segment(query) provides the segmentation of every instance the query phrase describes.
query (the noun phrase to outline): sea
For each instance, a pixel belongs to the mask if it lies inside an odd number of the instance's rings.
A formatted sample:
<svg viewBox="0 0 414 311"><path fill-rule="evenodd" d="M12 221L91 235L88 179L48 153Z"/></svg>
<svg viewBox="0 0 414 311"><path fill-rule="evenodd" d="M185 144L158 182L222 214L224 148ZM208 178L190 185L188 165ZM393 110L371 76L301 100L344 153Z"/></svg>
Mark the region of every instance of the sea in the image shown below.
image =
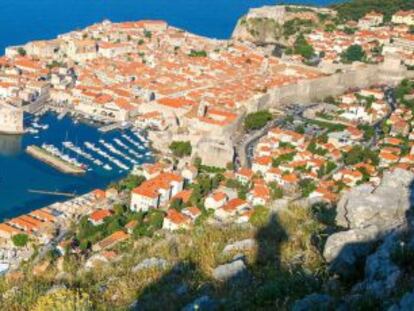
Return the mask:
<svg viewBox="0 0 414 311"><path fill-rule="evenodd" d="M116 22L145 19L165 19L169 24L203 36L220 39L229 38L239 17L247 13L249 8L278 4L279 1L263 0L98 0L0 0L0 55L4 54L4 49L8 46L22 44L29 41L54 38L59 34L82 28L94 23L107 19ZM64 192L82 194L97 188L106 187L110 182L122 178L127 172L115 169L108 171L89 165L93 169L83 176L72 176L64 174L28 156L24 151L25 147L31 144L42 145L43 143L52 144L68 155L72 152L63 149L62 142L68 140L84 149L84 142L89 141L98 145L101 139L112 142L114 138L122 139L122 133L118 131L102 134L96 127L76 122L68 117L59 120L56 115L49 113L37 120L39 124L46 124L50 127L35 134L27 134L20 136L0 135L0 220L8 219L30 211L66 199L59 196L31 192L31 190L40 191ZM321 0L297 1L291 0L282 3L307 4L323 6L339 1ZM141 163L153 161L150 155L137 159ZM34 121L27 115L25 122L29 125ZM134 133L127 132L128 137L133 137ZM148 150L135 150L144 154ZM136 147L131 144L131 149Z"/></svg>

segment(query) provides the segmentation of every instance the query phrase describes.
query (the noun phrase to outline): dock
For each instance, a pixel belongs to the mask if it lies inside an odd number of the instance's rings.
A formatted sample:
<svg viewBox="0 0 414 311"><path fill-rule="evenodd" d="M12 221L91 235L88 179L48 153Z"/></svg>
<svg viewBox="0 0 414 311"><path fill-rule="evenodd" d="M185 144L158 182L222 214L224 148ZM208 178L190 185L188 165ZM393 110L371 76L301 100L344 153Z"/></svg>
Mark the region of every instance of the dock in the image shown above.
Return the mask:
<svg viewBox="0 0 414 311"><path fill-rule="evenodd" d="M122 122L116 122L118 123L114 123L108 124L103 126L98 129L100 132L105 133L113 130L120 129L125 129L129 127L129 125L127 125Z"/></svg>
<svg viewBox="0 0 414 311"><path fill-rule="evenodd" d="M74 193L62 192L56 191L38 190L32 189L28 189L28 192L33 193L41 194L52 195L59 196L72 197L76 197L76 194Z"/></svg>
<svg viewBox="0 0 414 311"><path fill-rule="evenodd" d="M67 174L76 175L82 175L86 173L86 170L78 167L55 156L43 149L35 145L31 145L26 148L26 152L33 157L47 164L63 173Z"/></svg>

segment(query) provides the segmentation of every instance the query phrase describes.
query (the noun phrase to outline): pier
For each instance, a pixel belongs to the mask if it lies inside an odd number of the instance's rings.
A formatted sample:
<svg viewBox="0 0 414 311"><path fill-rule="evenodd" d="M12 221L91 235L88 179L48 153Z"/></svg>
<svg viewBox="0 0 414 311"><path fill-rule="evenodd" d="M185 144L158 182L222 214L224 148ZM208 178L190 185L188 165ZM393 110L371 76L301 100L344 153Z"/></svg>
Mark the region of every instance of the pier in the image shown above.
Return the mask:
<svg viewBox="0 0 414 311"><path fill-rule="evenodd" d="M28 189L28 192L33 193L42 194L51 195L60 196L71 197L75 197L76 195L76 193L61 192L57 191L38 190L32 189Z"/></svg>
<svg viewBox="0 0 414 311"><path fill-rule="evenodd" d="M113 123L106 125L103 126L98 129L100 132L105 133L113 130L120 129L125 129L129 127L130 126L123 123L125 122L116 122L118 123Z"/></svg>
<svg viewBox="0 0 414 311"><path fill-rule="evenodd" d="M75 166L74 165L59 158L51 154L45 150L35 145L31 145L26 148L26 152L33 157L41 161L62 172L67 174L78 175L86 174L86 170Z"/></svg>

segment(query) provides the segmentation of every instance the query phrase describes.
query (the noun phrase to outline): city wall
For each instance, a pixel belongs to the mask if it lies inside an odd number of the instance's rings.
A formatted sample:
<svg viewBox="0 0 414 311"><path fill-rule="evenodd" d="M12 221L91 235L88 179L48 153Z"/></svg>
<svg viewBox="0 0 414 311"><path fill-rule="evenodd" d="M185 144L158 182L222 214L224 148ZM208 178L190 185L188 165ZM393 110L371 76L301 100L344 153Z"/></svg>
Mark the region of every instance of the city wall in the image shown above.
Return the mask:
<svg viewBox="0 0 414 311"><path fill-rule="evenodd" d="M414 72L405 70L389 64L381 65L361 65L357 67L325 76L310 80L304 80L294 84L287 85L274 89L268 90L267 93L252 101L245 103L249 112L292 104L306 104L322 100L327 97L340 95L352 88L365 88L375 84L387 84L394 85L404 78L410 78L414 77Z"/></svg>

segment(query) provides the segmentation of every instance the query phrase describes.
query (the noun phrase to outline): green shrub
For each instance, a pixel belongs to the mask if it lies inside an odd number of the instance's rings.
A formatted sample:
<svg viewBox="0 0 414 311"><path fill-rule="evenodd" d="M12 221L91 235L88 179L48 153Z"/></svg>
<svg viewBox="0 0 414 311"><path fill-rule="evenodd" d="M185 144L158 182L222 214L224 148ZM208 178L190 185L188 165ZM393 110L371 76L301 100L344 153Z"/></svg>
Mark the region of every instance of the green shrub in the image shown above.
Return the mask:
<svg viewBox="0 0 414 311"><path fill-rule="evenodd" d="M192 147L190 142L188 141L174 141L170 144L169 148L176 157L181 158L185 156L190 156L192 151Z"/></svg>
<svg viewBox="0 0 414 311"><path fill-rule="evenodd" d="M13 244L18 247L23 247L27 245L29 239L27 234L17 234L13 236L12 239Z"/></svg>
<svg viewBox="0 0 414 311"><path fill-rule="evenodd" d="M248 114L245 119L244 124L245 129L249 131L252 130L256 130L262 128L271 120L272 120L272 116L270 112L266 110L262 110L264 111L260 111L253 113Z"/></svg>

